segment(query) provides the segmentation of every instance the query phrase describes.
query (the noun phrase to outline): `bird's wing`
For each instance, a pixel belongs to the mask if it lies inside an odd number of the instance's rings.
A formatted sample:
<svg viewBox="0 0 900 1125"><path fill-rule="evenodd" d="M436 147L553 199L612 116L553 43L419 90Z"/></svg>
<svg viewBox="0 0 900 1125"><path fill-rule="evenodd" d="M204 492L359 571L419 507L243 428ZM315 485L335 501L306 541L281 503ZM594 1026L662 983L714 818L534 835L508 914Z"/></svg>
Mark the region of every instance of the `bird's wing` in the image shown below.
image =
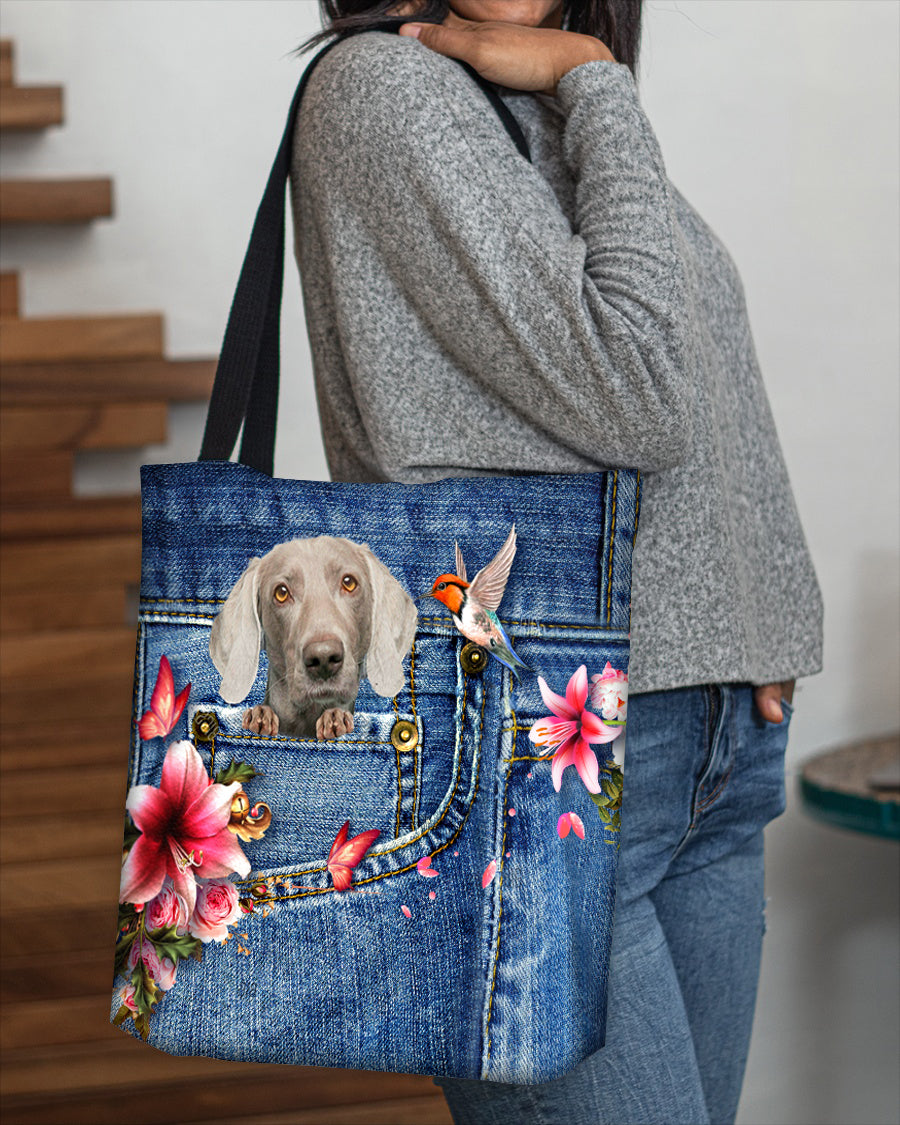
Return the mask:
<svg viewBox="0 0 900 1125"><path fill-rule="evenodd" d="M496 612L502 600L516 549L516 539L514 523L505 542L493 559L476 574L470 584L469 593L487 609Z"/></svg>
<svg viewBox="0 0 900 1125"><path fill-rule="evenodd" d="M457 541L455 541L455 573L463 582L467 581L465 564Z"/></svg>

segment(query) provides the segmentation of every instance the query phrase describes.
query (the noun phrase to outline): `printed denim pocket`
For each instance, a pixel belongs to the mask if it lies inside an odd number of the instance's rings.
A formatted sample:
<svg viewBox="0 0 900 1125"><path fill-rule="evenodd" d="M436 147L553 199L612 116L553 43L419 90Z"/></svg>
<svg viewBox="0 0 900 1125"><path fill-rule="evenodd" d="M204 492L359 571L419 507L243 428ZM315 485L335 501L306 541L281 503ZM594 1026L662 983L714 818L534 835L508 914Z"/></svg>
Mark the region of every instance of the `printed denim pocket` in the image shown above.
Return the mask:
<svg viewBox="0 0 900 1125"><path fill-rule="evenodd" d="M325 859L341 825L349 819L349 836L376 829L380 843L402 835L405 780L420 772L424 743L421 719L405 712L354 712L354 731L326 740L260 736L241 728L244 707L224 707L218 703L200 701L190 706L189 729L196 731L206 716L214 715L217 731L212 738L194 740L210 777L244 777L243 786L251 806L259 804L271 810L271 821L261 836L248 844L247 854L255 870L302 864Z"/></svg>

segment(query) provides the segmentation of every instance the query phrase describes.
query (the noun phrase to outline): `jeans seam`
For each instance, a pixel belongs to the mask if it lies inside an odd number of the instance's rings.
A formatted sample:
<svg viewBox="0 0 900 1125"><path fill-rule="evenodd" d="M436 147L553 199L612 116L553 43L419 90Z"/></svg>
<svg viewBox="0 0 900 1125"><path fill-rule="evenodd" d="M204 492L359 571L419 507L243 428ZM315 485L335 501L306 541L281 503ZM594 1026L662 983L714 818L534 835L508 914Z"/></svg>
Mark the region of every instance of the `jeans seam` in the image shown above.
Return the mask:
<svg viewBox="0 0 900 1125"><path fill-rule="evenodd" d="M716 684L706 684L703 689L706 708L706 733L707 753L702 767L696 779L696 783L698 787L711 764L715 753L715 739L716 729L724 707L724 699L717 711L717 694L722 689ZM690 823L670 856L670 862L674 861L683 850L697 825L699 816L703 809L703 804L698 802L696 807L692 807Z"/></svg>

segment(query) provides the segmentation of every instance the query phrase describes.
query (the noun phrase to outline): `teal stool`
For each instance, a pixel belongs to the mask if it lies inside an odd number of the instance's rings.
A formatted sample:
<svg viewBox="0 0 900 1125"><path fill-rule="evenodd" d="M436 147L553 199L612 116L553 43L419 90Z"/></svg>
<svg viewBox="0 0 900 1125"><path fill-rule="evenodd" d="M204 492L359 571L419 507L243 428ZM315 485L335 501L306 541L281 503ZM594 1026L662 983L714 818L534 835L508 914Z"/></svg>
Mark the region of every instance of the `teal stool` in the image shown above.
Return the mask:
<svg viewBox="0 0 900 1125"><path fill-rule="evenodd" d="M804 809L815 818L843 828L894 839L900 839L900 733L842 746L813 757L803 764L799 778L800 793Z"/></svg>

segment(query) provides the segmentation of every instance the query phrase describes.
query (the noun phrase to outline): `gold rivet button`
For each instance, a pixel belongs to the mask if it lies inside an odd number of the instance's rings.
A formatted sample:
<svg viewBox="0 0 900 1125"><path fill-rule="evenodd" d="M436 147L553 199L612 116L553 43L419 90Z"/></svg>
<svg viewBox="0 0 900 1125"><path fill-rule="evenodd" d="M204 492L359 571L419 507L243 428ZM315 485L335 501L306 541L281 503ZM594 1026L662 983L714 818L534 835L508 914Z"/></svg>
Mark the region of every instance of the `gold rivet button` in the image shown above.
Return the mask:
<svg viewBox="0 0 900 1125"><path fill-rule="evenodd" d="M192 733L195 740L204 742L212 740L219 731L219 727L216 715L212 712L198 712L193 716L192 727Z"/></svg>
<svg viewBox="0 0 900 1125"><path fill-rule="evenodd" d="M414 749L418 743L418 730L415 723L405 720L398 720L394 725L391 731L391 741L398 750L408 751Z"/></svg>
<svg viewBox="0 0 900 1125"><path fill-rule="evenodd" d="M460 653L460 661L465 671L471 674L477 673L481 673L486 665L488 654L487 650L483 647L473 642L467 642L463 647Z"/></svg>

